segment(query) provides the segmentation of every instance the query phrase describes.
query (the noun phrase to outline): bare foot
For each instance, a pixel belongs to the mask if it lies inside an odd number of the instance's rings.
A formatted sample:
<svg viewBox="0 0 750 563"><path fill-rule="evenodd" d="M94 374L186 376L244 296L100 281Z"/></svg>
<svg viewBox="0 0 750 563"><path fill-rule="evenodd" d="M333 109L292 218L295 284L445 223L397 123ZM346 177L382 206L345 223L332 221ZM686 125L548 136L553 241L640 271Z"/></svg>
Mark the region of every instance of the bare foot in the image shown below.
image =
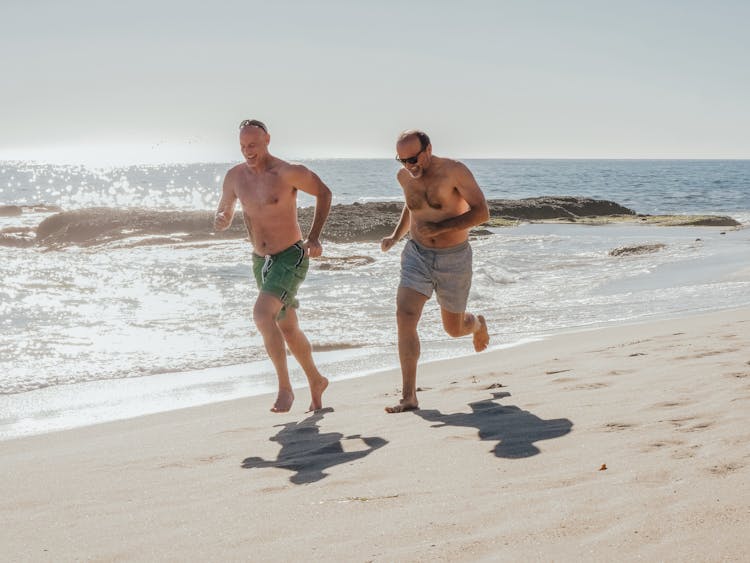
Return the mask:
<svg viewBox="0 0 750 563"><path fill-rule="evenodd" d="M310 389L312 400L310 405L308 411L309 412L315 411L323 408L322 403L322 394L326 389L329 383L328 379L322 376L321 376L314 385L310 385Z"/></svg>
<svg viewBox="0 0 750 563"><path fill-rule="evenodd" d="M482 315L477 315L477 318L480 324L480 328L475 332L473 334L473 344L476 352L484 351L487 347L490 339L485 319Z"/></svg>
<svg viewBox="0 0 750 563"><path fill-rule="evenodd" d="M275 402L273 406L270 410L276 413L284 413L289 411L291 407L294 400L294 395L291 389L288 390L284 389L280 389Z"/></svg>
<svg viewBox="0 0 750 563"><path fill-rule="evenodd" d="M399 404L391 407L385 407L385 411L388 413L398 413L410 411L419 409L417 400L408 400L402 399Z"/></svg>

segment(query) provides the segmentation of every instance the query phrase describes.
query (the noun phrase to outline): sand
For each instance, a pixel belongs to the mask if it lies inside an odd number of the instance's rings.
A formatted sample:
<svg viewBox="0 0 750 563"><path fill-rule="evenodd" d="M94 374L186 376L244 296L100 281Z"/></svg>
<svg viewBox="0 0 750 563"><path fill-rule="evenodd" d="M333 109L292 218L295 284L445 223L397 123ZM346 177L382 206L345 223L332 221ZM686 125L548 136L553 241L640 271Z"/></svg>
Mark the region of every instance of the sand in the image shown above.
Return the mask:
<svg viewBox="0 0 750 563"><path fill-rule="evenodd" d="M399 372L392 371L332 384L326 396L327 410L307 415L307 389L299 389L292 413L278 415L268 412L273 397L262 396L14 440L0 442L0 551L6 561L224 561L228 560L281 561L747 561L750 556L750 307L671 320L558 335L543 341L419 366L420 411L395 415L384 414L383 407L398 401Z"/></svg>

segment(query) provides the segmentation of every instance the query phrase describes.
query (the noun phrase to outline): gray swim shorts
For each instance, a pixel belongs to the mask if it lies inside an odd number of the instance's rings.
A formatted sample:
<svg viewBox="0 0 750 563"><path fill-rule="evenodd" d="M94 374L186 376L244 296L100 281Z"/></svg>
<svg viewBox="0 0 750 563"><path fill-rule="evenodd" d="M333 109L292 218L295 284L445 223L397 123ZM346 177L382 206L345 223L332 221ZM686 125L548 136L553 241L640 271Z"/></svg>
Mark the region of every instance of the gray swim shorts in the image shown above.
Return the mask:
<svg viewBox="0 0 750 563"><path fill-rule="evenodd" d="M442 308L450 312L459 313L465 312L472 280L472 249L467 241L459 245L447 248L429 248L419 244L413 240L409 240L404 247L401 258L401 278L399 286L412 289L430 298L435 289L438 302Z"/></svg>

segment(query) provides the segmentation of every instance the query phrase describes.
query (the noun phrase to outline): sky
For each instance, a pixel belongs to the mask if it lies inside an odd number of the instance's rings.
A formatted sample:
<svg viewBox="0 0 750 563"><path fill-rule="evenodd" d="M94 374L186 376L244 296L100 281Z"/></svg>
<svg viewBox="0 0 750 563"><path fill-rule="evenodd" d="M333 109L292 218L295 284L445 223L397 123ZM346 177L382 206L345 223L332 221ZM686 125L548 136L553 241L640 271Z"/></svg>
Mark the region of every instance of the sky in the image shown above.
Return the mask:
<svg viewBox="0 0 750 563"><path fill-rule="evenodd" d="M271 130L271 153L288 158L391 157L397 136L403 129L420 128L431 134L434 154L462 158L750 158L750 32L750 1L629 1L442 0L376 1L179 1L3 0L0 6L0 160L14 159L95 164L216 161L239 161L237 125L244 118L262 119Z"/></svg>

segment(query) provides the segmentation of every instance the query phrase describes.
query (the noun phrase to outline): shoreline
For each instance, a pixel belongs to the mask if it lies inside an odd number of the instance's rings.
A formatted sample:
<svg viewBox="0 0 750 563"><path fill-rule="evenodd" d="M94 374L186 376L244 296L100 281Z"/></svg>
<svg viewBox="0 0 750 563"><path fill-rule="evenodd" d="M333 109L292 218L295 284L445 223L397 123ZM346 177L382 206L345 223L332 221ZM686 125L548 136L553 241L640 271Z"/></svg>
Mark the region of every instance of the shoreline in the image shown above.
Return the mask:
<svg viewBox="0 0 750 563"><path fill-rule="evenodd" d="M472 307L479 307L490 321L491 346L513 344L520 339L545 337L567 331L688 315L693 312L726 309L748 303L747 283L750 278L746 251L749 230L722 232L716 227L666 229L652 226L594 228L566 224L530 225L502 231L498 245L489 237L477 237L474 242L479 262L473 286ZM110 364L89 370L88 382L72 383L84 364L64 363L57 367L40 361L38 371L19 370L26 378L7 378L0 404L0 440L129 417L256 395L276 389L276 376L270 364L264 358L260 344L245 335L248 318L237 311L226 326L213 325L214 319L207 315L205 325L215 327L205 352L196 356L196 361L167 361L153 353L158 370L130 370L124 361L120 370L107 371ZM314 352L322 371L334 381L361 376L378 368L398 365L390 300L366 315L378 319L378 326L368 328L369 336L356 336L337 330L341 318L316 305L328 302L336 283L361 284L371 276L379 294L390 296L399 254L384 255L377 249L332 244L327 260L318 262L318 270L306 286L304 319L314 344L323 348ZM422 361L473 354L469 339L451 339L442 332L434 303L425 312ZM197 262L205 262L209 276L233 285L244 274L231 249L227 249L217 265L214 255L199 255ZM162 254L148 249L137 261L146 267L162 267ZM348 299L346 312L351 323L363 318L355 298ZM295 388L305 383L304 375L293 360L290 364ZM185 337L193 332L192 315L176 326ZM529 263L528 241L545 246ZM550 263L561 265L570 270L563 284ZM112 329L130 330L133 326L113 324ZM171 295L172 303L183 304L183 297ZM91 260L88 253L80 254L81 264ZM115 266L118 259L107 259L102 263ZM558 257L571 255L577 259L558 261ZM86 315L78 315L79 322L88 323ZM102 347L99 360L109 353ZM177 259L170 255L167 264Z"/></svg>
<svg viewBox="0 0 750 563"><path fill-rule="evenodd" d="M70 396L87 397L85 405L97 400L106 406L83 413L79 412L81 406L64 403L62 418L68 413L74 413L69 422L38 426L33 430L16 430L0 432L0 443L130 420L178 411L267 396L270 405L276 392L275 379L269 383L255 382L252 378L258 374L248 373L248 369L265 370L274 378L271 362L265 359L249 363L134 377L87 381L41 388L7 395L5 397L33 397L49 411L51 397L53 403ZM693 316L739 310L750 306L748 304L717 309L689 310L678 312L655 313L644 318L625 320L597 321L587 325L565 327L522 336L517 340L489 346L488 353L512 349L569 335L577 335L620 327L634 327L655 322L688 319ZM329 376L332 386L353 380L364 379L386 373L399 373L397 355L394 351L392 364L342 376ZM316 359L322 366L346 361L351 354L355 357L369 348L365 346L315 352ZM420 372L450 361L470 360L478 354L468 350L447 358L430 358L419 362ZM225 386L238 379L241 383L239 388L228 394L215 394L208 390L217 384ZM165 392L182 396L183 403L168 403L169 399L163 399ZM306 397L307 384L298 384L293 386L297 397ZM113 398L134 394L129 403L115 404ZM301 372L294 359L290 357L290 369L293 375ZM37 412L26 417L38 421L41 415ZM134 401L139 403L139 411L132 411ZM191 400L188 389L196 391ZM450 340L454 345L460 341ZM123 416L123 412L132 414Z"/></svg>
<svg viewBox="0 0 750 563"><path fill-rule="evenodd" d="M267 396L258 396L0 442L0 478L8 490L0 504L6 527L5 553L10 559L38 560L170 558L324 560L352 558L374 561L445 559L458 561L554 559L741 560L748 550L747 525L750 502L750 442L746 431L750 416L750 306L677 318L566 333L520 346L421 365L418 380L421 411L388 416L382 408L398 401L398 369L338 382L328 389L325 410L304 414L307 397L300 392L290 414L271 414Z"/></svg>

